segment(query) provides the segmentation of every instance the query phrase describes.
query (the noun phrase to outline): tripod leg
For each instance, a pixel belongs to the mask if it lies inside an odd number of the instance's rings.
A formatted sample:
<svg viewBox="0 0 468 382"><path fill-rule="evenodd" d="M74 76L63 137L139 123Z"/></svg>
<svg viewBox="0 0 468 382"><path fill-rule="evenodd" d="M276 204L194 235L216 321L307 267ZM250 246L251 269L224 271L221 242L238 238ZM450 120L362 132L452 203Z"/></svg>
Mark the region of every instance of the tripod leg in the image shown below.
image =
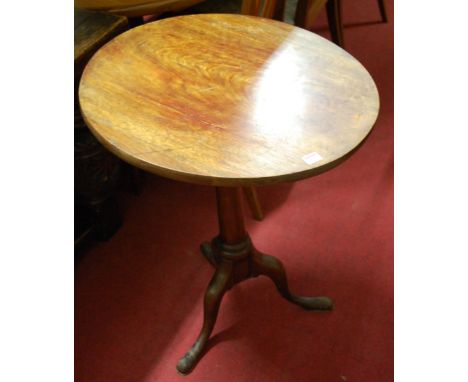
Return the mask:
<svg viewBox="0 0 468 382"><path fill-rule="evenodd" d="M254 269L257 274L269 277L275 284L279 292L283 297L291 302L300 306L307 310L331 310L333 306L332 301L327 297L309 297L297 296L291 293L288 286L286 274L284 267L278 259L272 256L263 254L259 252L255 252L253 259Z"/></svg>
<svg viewBox="0 0 468 382"><path fill-rule="evenodd" d="M177 365L177 370L183 374L188 374L193 368L199 360L207 343L215 324L217 317L220 304L224 294L228 289L232 274L233 264L231 261L226 260L222 260L219 265L206 291L204 299L204 322L200 333L196 341L192 347L179 361Z"/></svg>

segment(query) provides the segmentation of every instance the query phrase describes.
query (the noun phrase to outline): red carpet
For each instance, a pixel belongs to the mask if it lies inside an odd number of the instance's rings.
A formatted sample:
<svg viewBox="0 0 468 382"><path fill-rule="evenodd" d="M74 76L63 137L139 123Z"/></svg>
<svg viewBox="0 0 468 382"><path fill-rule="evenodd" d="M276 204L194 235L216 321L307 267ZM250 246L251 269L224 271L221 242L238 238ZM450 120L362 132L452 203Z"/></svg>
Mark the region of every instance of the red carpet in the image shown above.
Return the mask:
<svg viewBox="0 0 468 382"><path fill-rule="evenodd" d="M387 0L390 24L352 25L377 21L379 14L376 0L343 1L347 50L363 63L375 79L381 95L381 112L373 133L360 150L344 164L322 175L299 182L262 188L258 191L267 216L261 224L247 219L248 229L257 248L280 258L286 266L293 293L330 296L336 302L333 312L307 312L281 298L271 282L265 278L257 278L236 286L224 298L209 349L192 374L185 377L176 374L175 364L197 338L202 320L202 297L213 270L199 253L199 243L217 234L214 189L147 176L142 196L122 195L124 226L109 242L96 245L76 266L75 325L76 382L175 381L259 381L380 382L393 380L393 1ZM327 23L322 15L317 25L319 30Z"/></svg>

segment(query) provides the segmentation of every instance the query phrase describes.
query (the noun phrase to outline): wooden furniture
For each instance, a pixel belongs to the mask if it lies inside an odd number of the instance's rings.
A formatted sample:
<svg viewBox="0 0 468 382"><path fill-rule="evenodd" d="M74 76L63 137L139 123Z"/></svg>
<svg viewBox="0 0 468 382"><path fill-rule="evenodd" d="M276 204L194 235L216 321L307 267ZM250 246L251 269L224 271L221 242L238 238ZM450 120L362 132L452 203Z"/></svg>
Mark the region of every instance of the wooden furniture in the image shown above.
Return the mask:
<svg viewBox="0 0 468 382"><path fill-rule="evenodd" d="M381 14L382 22L388 22L388 18L386 10L385 1L386 0L378 0L378 4L380 13Z"/></svg>
<svg viewBox="0 0 468 382"><path fill-rule="evenodd" d="M86 9L98 10L117 15L124 15L130 17L130 27L140 26L143 22L142 16L151 14L156 16L165 12L177 12L205 0L155 0L151 1L143 0L101 0L97 1L91 0L75 0L75 5L81 8ZM260 9L260 1L243 0L243 12L250 15L256 15L262 10L263 16L272 18L275 14L277 18L281 17L284 10L284 0L267 0L265 9ZM255 187L246 187L244 191L252 216L256 220L260 221L264 219L264 215ZM140 176L137 170L130 172L136 180L133 184L136 193L140 193L139 181L138 180ZM105 15L100 17L104 19ZM94 12L95 15L100 13Z"/></svg>
<svg viewBox="0 0 468 382"><path fill-rule="evenodd" d="M338 45L344 48L343 28L341 7L341 0L298 0L295 18L295 25L304 28L308 28L316 18L323 7L326 6L327 18L332 41ZM384 0L378 0L379 11L383 22L387 22L388 20Z"/></svg>
<svg viewBox="0 0 468 382"><path fill-rule="evenodd" d="M99 144L84 123L79 109L77 93L79 81L84 67L94 52L113 37L127 29L127 19L124 17L75 9L74 18L74 72L75 94L74 122L75 202L75 249L95 238L102 240L108 239L117 229L121 223L118 207L114 194L118 183L121 170L121 162Z"/></svg>
<svg viewBox="0 0 468 382"><path fill-rule="evenodd" d="M284 14L286 0L242 0L241 10L241 14L246 15L263 17L282 21ZM244 187L243 190L253 217L255 220L259 221L263 220L264 216L263 210L255 187Z"/></svg>
<svg viewBox="0 0 468 382"><path fill-rule="evenodd" d="M128 17L134 17L139 16L160 14L166 12L176 12L206 0L75 0L75 6L81 8L99 11L104 11L118 15L124 15Z"/></svg>
<svg viewBox="0 0 468 382"><path fill-rule="evenodd" d="M97 11L104 11L112 14L125 16L129 18L129 25L132 27L143 24L143 16L148 15L153 15L156 17L167 12L178 12L198 3L205 1L206 0L75 0L75 6L80 8Z"/></svg>
<svg viewBox="0 0 468 382"><path fill-rule="evenodd" d="M243 0L241 8L241 14L255 16L259 16L273 19L278 20L282 20L284 12L286 0Z"/></svg>
<svg viewBox="0 0 468 382"><path fill-rule="evenodd" d="M327 171L345 160L362 144L370 132L378 114L379 100L377 89L370 75L356 59L327 40L310 32L284 23L262 18L234 15L205 14L170 18L147 24L119 36L96 53L84 71L79 93L81 107L87 124L102 144L124 160L145 170L173 179L216 187L219 233L211 242L202 245L202 253L216 269L205 295L203 327L194 345L178 363L177 370L184 374L191 371L201 356L214 326L222 298L226 291L243 280L260 275L270 277L283 297L308 310L329 310L333 306L328 297L301 297L290 293L283 264L276 258L262 253L254 247L244 226L240 188L303 179Z"/></svg>

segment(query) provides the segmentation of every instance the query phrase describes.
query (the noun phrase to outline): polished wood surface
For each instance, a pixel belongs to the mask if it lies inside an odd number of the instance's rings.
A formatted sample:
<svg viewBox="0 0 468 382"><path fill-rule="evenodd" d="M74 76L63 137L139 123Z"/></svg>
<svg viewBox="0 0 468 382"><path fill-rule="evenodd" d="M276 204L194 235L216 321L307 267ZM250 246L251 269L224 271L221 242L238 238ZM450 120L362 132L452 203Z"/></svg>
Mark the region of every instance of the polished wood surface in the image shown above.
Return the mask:
<svg viewBox="0 0 468 382"><path fill-rule="evenodd" d="M104 11L120 15L131 17L159 14L166 12L175 12L189 7L195 4L202 2L206 0L75 0L75 6L79 8L87 9L91 10Z"/></svg>
<svg viewBox="0 0 468 382"><path fill-rule="evenodd" d="M313 25L313 23L324 6L326 6L326 10L329 29L331 36L331 40L340 47L344 48L344 38L342 21L341 10L341 0L298 0L294 22L296 26L308 29Z"/></svg>
<svg viewBox="0 0 468 382"><path fill-rule="evenodd" d="M309 29L317 17L324 5L326 5L327 17L332 41L340 47L344 48L344 37L342 17L341 11L342 7L342 0L298 0L295 16L294 24L299 27ZM388 18L384 0L378 0L379 11L383 22L387 22Z"/></svg>
<svg viewBox="0 0 468 382"><path fill-rule="evenodd" d="M313 23L324 6L326 6L327 19L332 41L340 47L344 48L344 44L343 29L341 13L341 0L298 0L295 17L294 24L302 28L309 29L313 24Z"/></svg>
<svg viewBox="0 0 468 382"><path fill-rule="evenodd" d="M85 69L80 86L80 100L82 112L89 127L106 147L131 164L157 174L178 180L218 186L249 186L302 179L322 172L338 164L353 152L369 134L378 114L379 104L378 92L370 75L356 59L325 39L305 30L272 20L238 15L193 15L165 19L135 28L119 36L97 52Z"/></svg>

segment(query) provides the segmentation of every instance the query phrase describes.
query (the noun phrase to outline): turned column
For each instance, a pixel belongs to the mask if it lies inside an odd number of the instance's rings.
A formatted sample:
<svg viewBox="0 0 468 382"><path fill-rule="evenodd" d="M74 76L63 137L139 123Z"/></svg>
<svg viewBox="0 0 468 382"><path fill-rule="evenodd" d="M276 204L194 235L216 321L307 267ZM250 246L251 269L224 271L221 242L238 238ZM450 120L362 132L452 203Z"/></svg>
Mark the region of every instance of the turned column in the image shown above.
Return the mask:
<svg viewBox="0 0 468 382"><path fill-rule="evenodd" d="M241 189L236 187L217 187L216 190L217 204L218 218L220 234L220 238L223 244L232 245L238 244L247 238L247 234L245 230L241 194Z"/></svg>

